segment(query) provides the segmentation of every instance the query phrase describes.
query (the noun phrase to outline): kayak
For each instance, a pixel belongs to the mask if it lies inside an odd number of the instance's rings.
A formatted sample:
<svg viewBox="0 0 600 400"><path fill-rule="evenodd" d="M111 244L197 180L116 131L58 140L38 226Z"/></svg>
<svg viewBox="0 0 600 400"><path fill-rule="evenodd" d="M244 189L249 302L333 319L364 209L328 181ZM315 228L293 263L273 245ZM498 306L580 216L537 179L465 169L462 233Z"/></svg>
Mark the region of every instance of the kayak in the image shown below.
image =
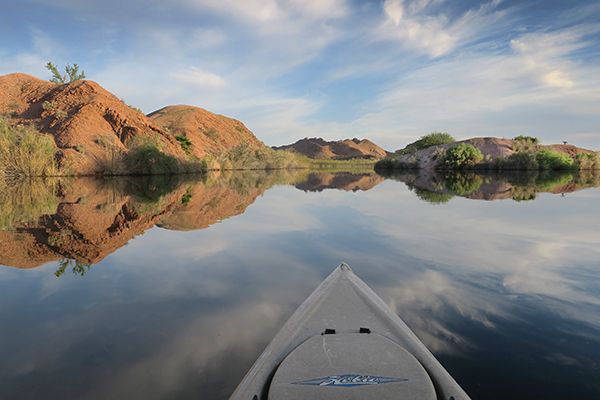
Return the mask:
<svg viewBox="0 0 600 400"><path fill-rule="evenodd" d="M403 399L420 400L466 400L471 399L419 339L400 318L375 292L356 276L347 264L342 263L322 282L289 319L260 356L232 395L229 400L328 399L367 400Z"/></svg>

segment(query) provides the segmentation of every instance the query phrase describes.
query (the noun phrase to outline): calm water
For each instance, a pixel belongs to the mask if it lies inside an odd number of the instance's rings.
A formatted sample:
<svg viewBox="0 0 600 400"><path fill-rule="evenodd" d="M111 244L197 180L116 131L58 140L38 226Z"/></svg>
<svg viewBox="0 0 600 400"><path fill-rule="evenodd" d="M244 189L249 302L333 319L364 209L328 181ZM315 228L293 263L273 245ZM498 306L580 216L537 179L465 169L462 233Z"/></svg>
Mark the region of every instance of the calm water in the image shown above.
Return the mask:
<svg viewBox="0 0 600 400"><path fill-rule="evenodd" d="M227 399L266 345L295 309L340 262L344 261L394 309L474 399L600 399L600 193L597 176L568 177L431 177L406 173L388 180L376 175L293 174L237 173L200 180L89 180L19 183L2 189L0 239L0 399Z"/></svg>

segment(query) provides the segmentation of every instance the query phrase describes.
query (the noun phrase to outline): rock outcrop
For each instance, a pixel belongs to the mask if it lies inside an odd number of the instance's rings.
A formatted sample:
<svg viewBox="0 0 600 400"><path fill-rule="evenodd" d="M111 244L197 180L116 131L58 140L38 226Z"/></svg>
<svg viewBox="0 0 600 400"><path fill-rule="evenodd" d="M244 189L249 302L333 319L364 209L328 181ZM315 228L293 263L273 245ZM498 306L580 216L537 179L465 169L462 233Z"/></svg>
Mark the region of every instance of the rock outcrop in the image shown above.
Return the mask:
<svg viewBox="0 0 600 400"><path fill-rule="evenodd" d="M277 150L283 149L284 150L291 149L310 158L317 159L336 159L371 158L376 159L391 155L391 154L367 139L360 140L355 138L338 141L326 141L321 138L306 138L298 141L293 144L273 148Z"/></svg>

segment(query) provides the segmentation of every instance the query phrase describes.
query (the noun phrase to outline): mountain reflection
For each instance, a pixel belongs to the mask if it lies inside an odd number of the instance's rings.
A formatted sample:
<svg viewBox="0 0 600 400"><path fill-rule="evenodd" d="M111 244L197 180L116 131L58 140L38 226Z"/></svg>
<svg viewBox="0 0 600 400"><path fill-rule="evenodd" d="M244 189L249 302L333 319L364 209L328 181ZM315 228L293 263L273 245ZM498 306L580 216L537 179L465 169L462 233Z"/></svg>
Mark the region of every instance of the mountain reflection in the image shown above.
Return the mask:
<svg viewBox="0 0 600 400"><path fill-rule="evenodd" d="M333 189L349 191L366 191L371 189L386 179L381 176L373 173L366 172L362 173L340 172L336 173L326 172L312 172L303 181L296 184L295 187L306 192L320 192L326 189Z"/></svg>
<svg viewBox="0 0 600 400"><path fill-rule="evenodd" d="M439 173L431 171L417 170L402 171L383 174L387 178L403 182L422 200L434 204L445 204L455 196L463 197L475 200L496 200L511 199L519 202L524 201L535 200L538 193L550 193L561 194L570 193L578 190L600 186L600 171L594 170L587 170L580 173L559 172L555 171L540 173L536 171L522 171L504 172L500 174L482 174L471 172L455 172Z"/></svg>
<svg viewBox="0 0 600 400"><path fill-rule="evenodd" d="M333 172L298 170L294 171L229 171L203 176L166 176L93 179L32 179L4 182L0 195L0 202L3 206L0 216L0 264L20 268L34 268L53 261L61 260L61 268L54 274L61 277L70 266L74 274L83 275L91 264L95 264L153 226L171 230L186 231L204 229L224 219L241 214L265 191L276 185L290 185L307 192L320 192L326 189L350 191L368 191L388 178L404 182L420 199L433 204L444 204L455 196L486 200L509 199L524 201L535 199L540 192L563 193L600 185L600 173L591 170L581 174L540 174L526 171L516 174L492 175L480 175L472 173L449 173L444 175L425 171L411 171L392 174L384 177L373 172Z"/></svg>
<svg viewBox="0 0 600 400"><path fill-rule="evenodd" d="M188 230L203 229L221 220L240 214L266 190L277 184L295 182L295 175L285 171L264 172L249 171L243 172L202 176L164 176L99 179L85 178L75 179L19 180L5 183L0 193L3 208L0 218L0 264L20 268L34 268L52 261L61 260L67 263L55 273L62 276L71 262L74 273L83 275L84 267L97 263L135 237L156 225L170 230Z"/></svg>

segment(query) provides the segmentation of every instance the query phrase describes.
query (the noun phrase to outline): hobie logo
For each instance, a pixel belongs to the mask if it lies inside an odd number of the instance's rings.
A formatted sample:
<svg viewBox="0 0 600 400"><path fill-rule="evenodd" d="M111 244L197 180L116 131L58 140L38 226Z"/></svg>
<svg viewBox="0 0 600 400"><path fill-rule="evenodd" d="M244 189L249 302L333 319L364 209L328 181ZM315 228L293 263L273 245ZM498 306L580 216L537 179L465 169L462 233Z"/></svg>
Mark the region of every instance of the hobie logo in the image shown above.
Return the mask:
<svg viewBox="0 0 600 400"><path fill-rule="evenodd" d="M381 377L365 375L341 375L337 376L330 376L328 377L298 382L294 382L294 384L312 385L319 386L339 386L346 387L366 385L376 385L386 383L407 381L409 379L393 378Z"/></svg>

